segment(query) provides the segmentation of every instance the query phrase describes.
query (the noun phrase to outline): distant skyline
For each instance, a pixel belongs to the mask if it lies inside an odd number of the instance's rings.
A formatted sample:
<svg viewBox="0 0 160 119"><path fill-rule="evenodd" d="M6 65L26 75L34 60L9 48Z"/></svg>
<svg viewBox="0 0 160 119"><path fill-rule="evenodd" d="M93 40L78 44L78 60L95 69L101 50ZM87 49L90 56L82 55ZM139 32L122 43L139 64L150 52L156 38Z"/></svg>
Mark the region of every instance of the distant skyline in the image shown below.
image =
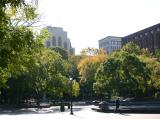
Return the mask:
<svg viewBox="0 0 160 119"><path fill-rule="evenodd" d="M108 36L114 36L123 37L127 35L131 34L135 32L159 23L160 23L160 0L39 0L39 10L40 14L44 17L43 22L47 25L58 27L62 27L68 33L68 37L70 38L72 46L75 47L76 53L78 55L83 48L91 47L98 48L98 40Z"/></svg>

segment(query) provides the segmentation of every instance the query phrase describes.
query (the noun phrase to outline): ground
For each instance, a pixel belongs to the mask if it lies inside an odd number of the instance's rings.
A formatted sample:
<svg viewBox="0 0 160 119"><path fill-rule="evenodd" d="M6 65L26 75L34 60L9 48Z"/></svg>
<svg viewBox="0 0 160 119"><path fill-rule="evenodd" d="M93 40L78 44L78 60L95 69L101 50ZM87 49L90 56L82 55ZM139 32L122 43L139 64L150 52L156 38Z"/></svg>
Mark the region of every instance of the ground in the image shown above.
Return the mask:
<svg viewBox="0 0 160 119"><path fill-rule="evenodd" d="M160 114L130 114L124 113L126 114L120 113L107 113L97 112L93 110L90 108L94 106L75 106L73 107L74 115L70 115L70 110L66 108L65 112L61 113L59 110L59 107L55 107L39 109L39 110L34 108L28 109L20 109L14 110L16 109L10 110L0 110L0 119L160 119Z"/></svg>

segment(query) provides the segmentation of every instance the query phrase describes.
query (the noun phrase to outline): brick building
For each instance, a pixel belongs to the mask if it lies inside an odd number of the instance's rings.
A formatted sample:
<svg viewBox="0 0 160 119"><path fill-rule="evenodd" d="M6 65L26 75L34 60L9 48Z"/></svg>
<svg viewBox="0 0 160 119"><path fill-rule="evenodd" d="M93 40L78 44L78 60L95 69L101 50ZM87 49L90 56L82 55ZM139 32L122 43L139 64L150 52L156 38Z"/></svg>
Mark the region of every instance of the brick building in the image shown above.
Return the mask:
<svg viewBox="0 0 160 119"><path fill-rule="evenodd" d="M133 42L138 45L141 47L139 48L148 48L149 51L154 53L157 50L155 49L160 49L160 23L158 24L157 24L153 26L146 28L142 30L126 36L122 38L122 46L129 42Z"/></svg>

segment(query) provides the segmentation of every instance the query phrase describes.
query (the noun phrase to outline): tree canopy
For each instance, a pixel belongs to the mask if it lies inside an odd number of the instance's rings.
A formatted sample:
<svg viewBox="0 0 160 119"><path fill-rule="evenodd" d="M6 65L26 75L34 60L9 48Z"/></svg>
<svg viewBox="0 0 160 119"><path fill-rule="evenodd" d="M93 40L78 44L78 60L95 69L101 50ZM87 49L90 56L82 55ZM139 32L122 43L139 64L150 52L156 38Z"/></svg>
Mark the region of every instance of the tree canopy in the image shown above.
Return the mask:
<svg viewBox="0 0 160 119"><path fill-rule="evenodd" d="M152 58L144 49L140 49L138 46L133 43L128 43L119 51L112 53L110 57L103 63L99 66L96 75L95 79L96 81L94 84L94 90L98 93L106 93L109 95L115 95L125 97L139 97L148 96L150 95L154 96L153 89L158 89L159 87L156 87L153 82L159 82L159 78L158 69L159 65L155 58ZM157 85L158 86L160 84L156 83ZM148 87L153 87L151 88Z"/></svg>

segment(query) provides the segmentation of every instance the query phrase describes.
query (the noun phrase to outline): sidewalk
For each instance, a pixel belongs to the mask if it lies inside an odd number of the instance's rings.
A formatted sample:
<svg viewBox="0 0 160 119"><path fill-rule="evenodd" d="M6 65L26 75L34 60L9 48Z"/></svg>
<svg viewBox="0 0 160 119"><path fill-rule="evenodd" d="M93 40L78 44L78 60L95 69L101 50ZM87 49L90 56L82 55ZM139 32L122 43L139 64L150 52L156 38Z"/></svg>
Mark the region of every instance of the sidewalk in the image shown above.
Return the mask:
<svg viewBox="0 0 160 119"><path fill-rule="evenodd" d="M59 109L58 107L53 109L48 109L48 114L47 111L43 109L39 110L39 113L21 113L13 114L15 113L1 114L0 115L0 119L144 119L160 119L160 114L134 114L116 113L103 113L91 110L92 106L82 106L80 107L74 107L74 115L70 115L70 110L68 109L64 112L62 113L58 111L56 112L49 112L49 110L53 111L51 110ZM80 108L82 109L79 109Z"/></svg>
<svg viewBox="0 0 160 119"><path fill-rule="evenodd" d="M157 106L150 106L146 105L148 106L142 105L137 106L139 105L134 105L132 106L120 106L119 110L116 111L118 113L155 113L155 114L159 113L160 115L160 106L159 105ZM108 110L104 110L100 109L98 106L91 109L99 112L112 113L115 111L115 107L116 106L109 106L109 109Z"/></svg>
<svg viewBox="0 0 160 119"><path fill-rule="evenodd" d="M61 113L60 108L60 106L52 106L48 108L14 108L6 109L0 108L0 115L3 114L8 114L12 115L16 114L14 115L21 114L47 114L45 113L50 114L57 113ZM74 112L78 112L83 110L86 109L90 109L91 111L91 107L89 106L77 106L73 105L73 110ZM63 113L69 113L70 111L70 109L68 109L68 106L65 106L65 112Z"/></svg>

